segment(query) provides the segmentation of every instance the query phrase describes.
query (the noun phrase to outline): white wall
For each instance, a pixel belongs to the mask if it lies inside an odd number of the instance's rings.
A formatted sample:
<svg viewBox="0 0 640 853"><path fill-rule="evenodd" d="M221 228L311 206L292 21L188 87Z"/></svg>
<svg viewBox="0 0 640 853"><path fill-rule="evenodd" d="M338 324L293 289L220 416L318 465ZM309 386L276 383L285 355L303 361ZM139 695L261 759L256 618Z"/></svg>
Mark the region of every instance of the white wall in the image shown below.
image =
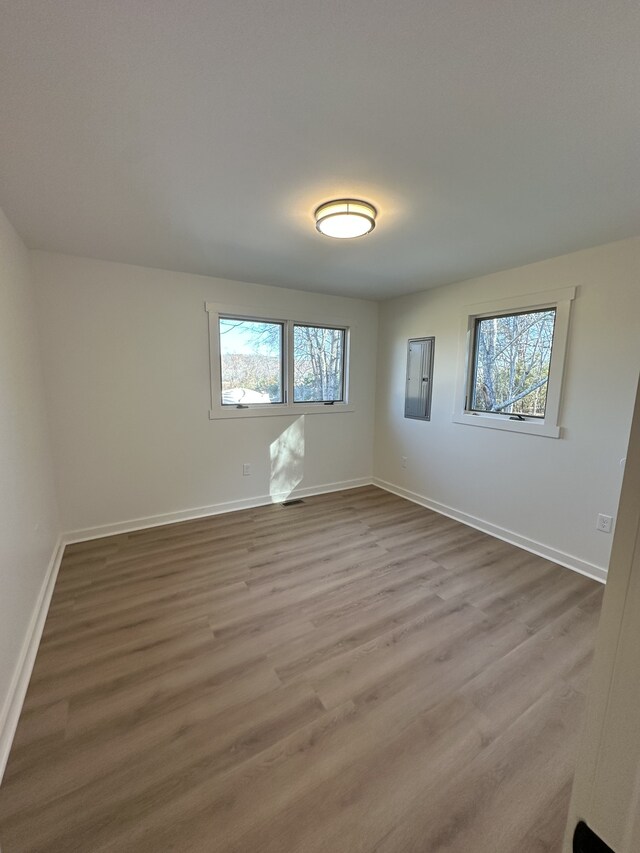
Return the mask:
<svg viewBox="0 0 640 853"><path fill-rule="evenodd" d="M52 463L47 433L47 420L36 326L35 306L28 252L4 215L0 210L0 779L21 700L19 680L24 673L23 664L47 570L53 555L59 533Z"/></svg>
<svg viewBox="0 0 640 853"><path fill-rule="evenodd" d="M607 568L612 537L594 530L597 513L615 515L622 478L621 458L625 457L640 360L640 239L632 239L386 302L381 306L378 353L378 382L374 473L379 478L493 527L495 532L510 531L513 539L537 548L579 568ZM466 305L504 297L574 286L579 289L572 310L561 417L564 437L557 439L513 433L453 423L461 316ZM436 335L432 420L425 422L403 419L403 404L407 338ZM407 470L401 469L400 456L408 456Z"/></svg>
<svg viewBox="0 0 640 853"><path fill-rule="evenodd" d="M46 382L64 531L75 531L268 496L271 488L270 447L297 418L273 417L209 421L210 395L206 301L241 307L250 312L278 314L278 305L296 312L300 319L329 318L352 325L351 376L355 412L309 415L304 418L303 490L371 478L372 470L377 321L378 307L374 303L33 251ZM252 463L252 476L242 477L242 462Z"/></svg>

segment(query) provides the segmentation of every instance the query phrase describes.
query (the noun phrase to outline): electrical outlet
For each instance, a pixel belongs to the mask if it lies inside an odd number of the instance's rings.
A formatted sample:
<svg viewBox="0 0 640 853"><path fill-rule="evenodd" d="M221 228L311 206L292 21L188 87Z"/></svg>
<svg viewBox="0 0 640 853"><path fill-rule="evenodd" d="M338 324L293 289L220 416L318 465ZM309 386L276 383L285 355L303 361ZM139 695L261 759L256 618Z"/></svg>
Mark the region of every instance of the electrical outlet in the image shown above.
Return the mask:
<svg viewBox="0 0 640 853"><path fill-rule="evenodd" d="M613 519L612 517L604 514L599 514L597 518L596 529L602 532L607 533L611 533Z"/></svg>
<svg viewBox="0 0 640 853"><path fill-rule="evenodd" d="M406 456L402 456L401 459L401 467L405 469L407 468L407 458Z"/></svg>
<svg viewBox="0 0 640 853"><path fill-rule="evenodd" d="M244 463L242 467L242 472L243 476L250 476L251 474L251 464L247 463Z"/></svg>

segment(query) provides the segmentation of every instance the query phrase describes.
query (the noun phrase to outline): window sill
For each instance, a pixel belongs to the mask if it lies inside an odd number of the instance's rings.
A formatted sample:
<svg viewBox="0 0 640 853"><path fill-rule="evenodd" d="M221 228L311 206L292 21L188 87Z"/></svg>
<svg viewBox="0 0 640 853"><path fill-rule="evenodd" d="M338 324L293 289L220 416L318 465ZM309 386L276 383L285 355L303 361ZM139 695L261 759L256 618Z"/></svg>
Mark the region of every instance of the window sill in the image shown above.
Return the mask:
<svg viewBox="0 0 640 853"><path fill-rule="evenodd" d="M316 404L306 404L302 403L289 405L283 404L275 404L271 406L254 406L244 409L240 409L233 406L227 407L218 407L209 411L209 420L216 420L263 417L287 417L303 415L322 415L342 413L350 413L356 411L352 404L336 403L332 405Z"/></svg>
<svg viewBox="0 0 640 853"><path fill-rule="evenodd" d="M559 426L541 421L527 420L523 421L511 420L507 417L481 414L455 413L452 418L453 422L473 426L534 435L551 438L561 438L561 430Z"/></svg>

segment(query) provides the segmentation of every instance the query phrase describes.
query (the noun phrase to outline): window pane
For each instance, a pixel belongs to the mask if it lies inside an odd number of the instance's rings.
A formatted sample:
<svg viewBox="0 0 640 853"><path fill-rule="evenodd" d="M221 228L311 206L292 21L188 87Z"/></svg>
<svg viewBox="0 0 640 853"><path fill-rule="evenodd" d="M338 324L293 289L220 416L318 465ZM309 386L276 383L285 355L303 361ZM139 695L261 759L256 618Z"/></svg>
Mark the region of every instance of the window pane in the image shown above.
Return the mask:
<svg viewBox="0 0 640 853"><path fill-rule="evenodd" d="M219 326L221 366L221 392L223 405L243 405L277 403L283 403L282 358L283 325L279 323L219 317Z"/></svg>
<svg viewBox="0 0 640 853"><path fill-rule="evenodd" d="M326 402L343 400L343 378L344 330L314 326L294 325L294 402Z"/></svg>
<svg viewBox="0 0 640 853"><path fill-rule="evenodd" d="M537 417L544 417L556 311L550 309L539 311L480 319L476 320L475 339L475 351L471 406L472 410Z"/></svg>

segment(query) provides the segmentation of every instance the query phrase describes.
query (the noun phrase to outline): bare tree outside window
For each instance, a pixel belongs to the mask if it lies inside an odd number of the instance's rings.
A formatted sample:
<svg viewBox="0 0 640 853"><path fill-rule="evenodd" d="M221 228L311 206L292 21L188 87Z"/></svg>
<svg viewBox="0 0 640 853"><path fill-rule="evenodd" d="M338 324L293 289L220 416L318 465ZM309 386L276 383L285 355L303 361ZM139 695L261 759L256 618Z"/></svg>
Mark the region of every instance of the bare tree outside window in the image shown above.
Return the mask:
<svg viewBox="0 0 640 853"><path fill-rule="evenodd" d="M219 320L222 405L242 405L283 403L283 323L252 320L220 316Z"/></svg>
<svg viewBox="0 0 640 853"><path fill-rule="evenodd" d="M475 326L474 355L471 389L471 401L470 410L475 411L544 418L556 313L556 308L477 319Z"/></svg>
<svg viewBox="0 0 640 853"><path fill-rule="evenodd" d="M289 353L288 376L289 392L294 403L342 402L344 398L344 381L345 329L293 323L289 321L272 321L226 316L219 316L219 329L221 378L221 399L223 406L254 405L285 402L284 357L286 336L291 334L292 349Z"/></svg>
<svg viewBox="0 0 640 853"><path fill-rule="evenodd" d="M294 325L293 337L294 387L294 402L334 402L343 400L343 369L344 329L302 325Z"/></svg>

